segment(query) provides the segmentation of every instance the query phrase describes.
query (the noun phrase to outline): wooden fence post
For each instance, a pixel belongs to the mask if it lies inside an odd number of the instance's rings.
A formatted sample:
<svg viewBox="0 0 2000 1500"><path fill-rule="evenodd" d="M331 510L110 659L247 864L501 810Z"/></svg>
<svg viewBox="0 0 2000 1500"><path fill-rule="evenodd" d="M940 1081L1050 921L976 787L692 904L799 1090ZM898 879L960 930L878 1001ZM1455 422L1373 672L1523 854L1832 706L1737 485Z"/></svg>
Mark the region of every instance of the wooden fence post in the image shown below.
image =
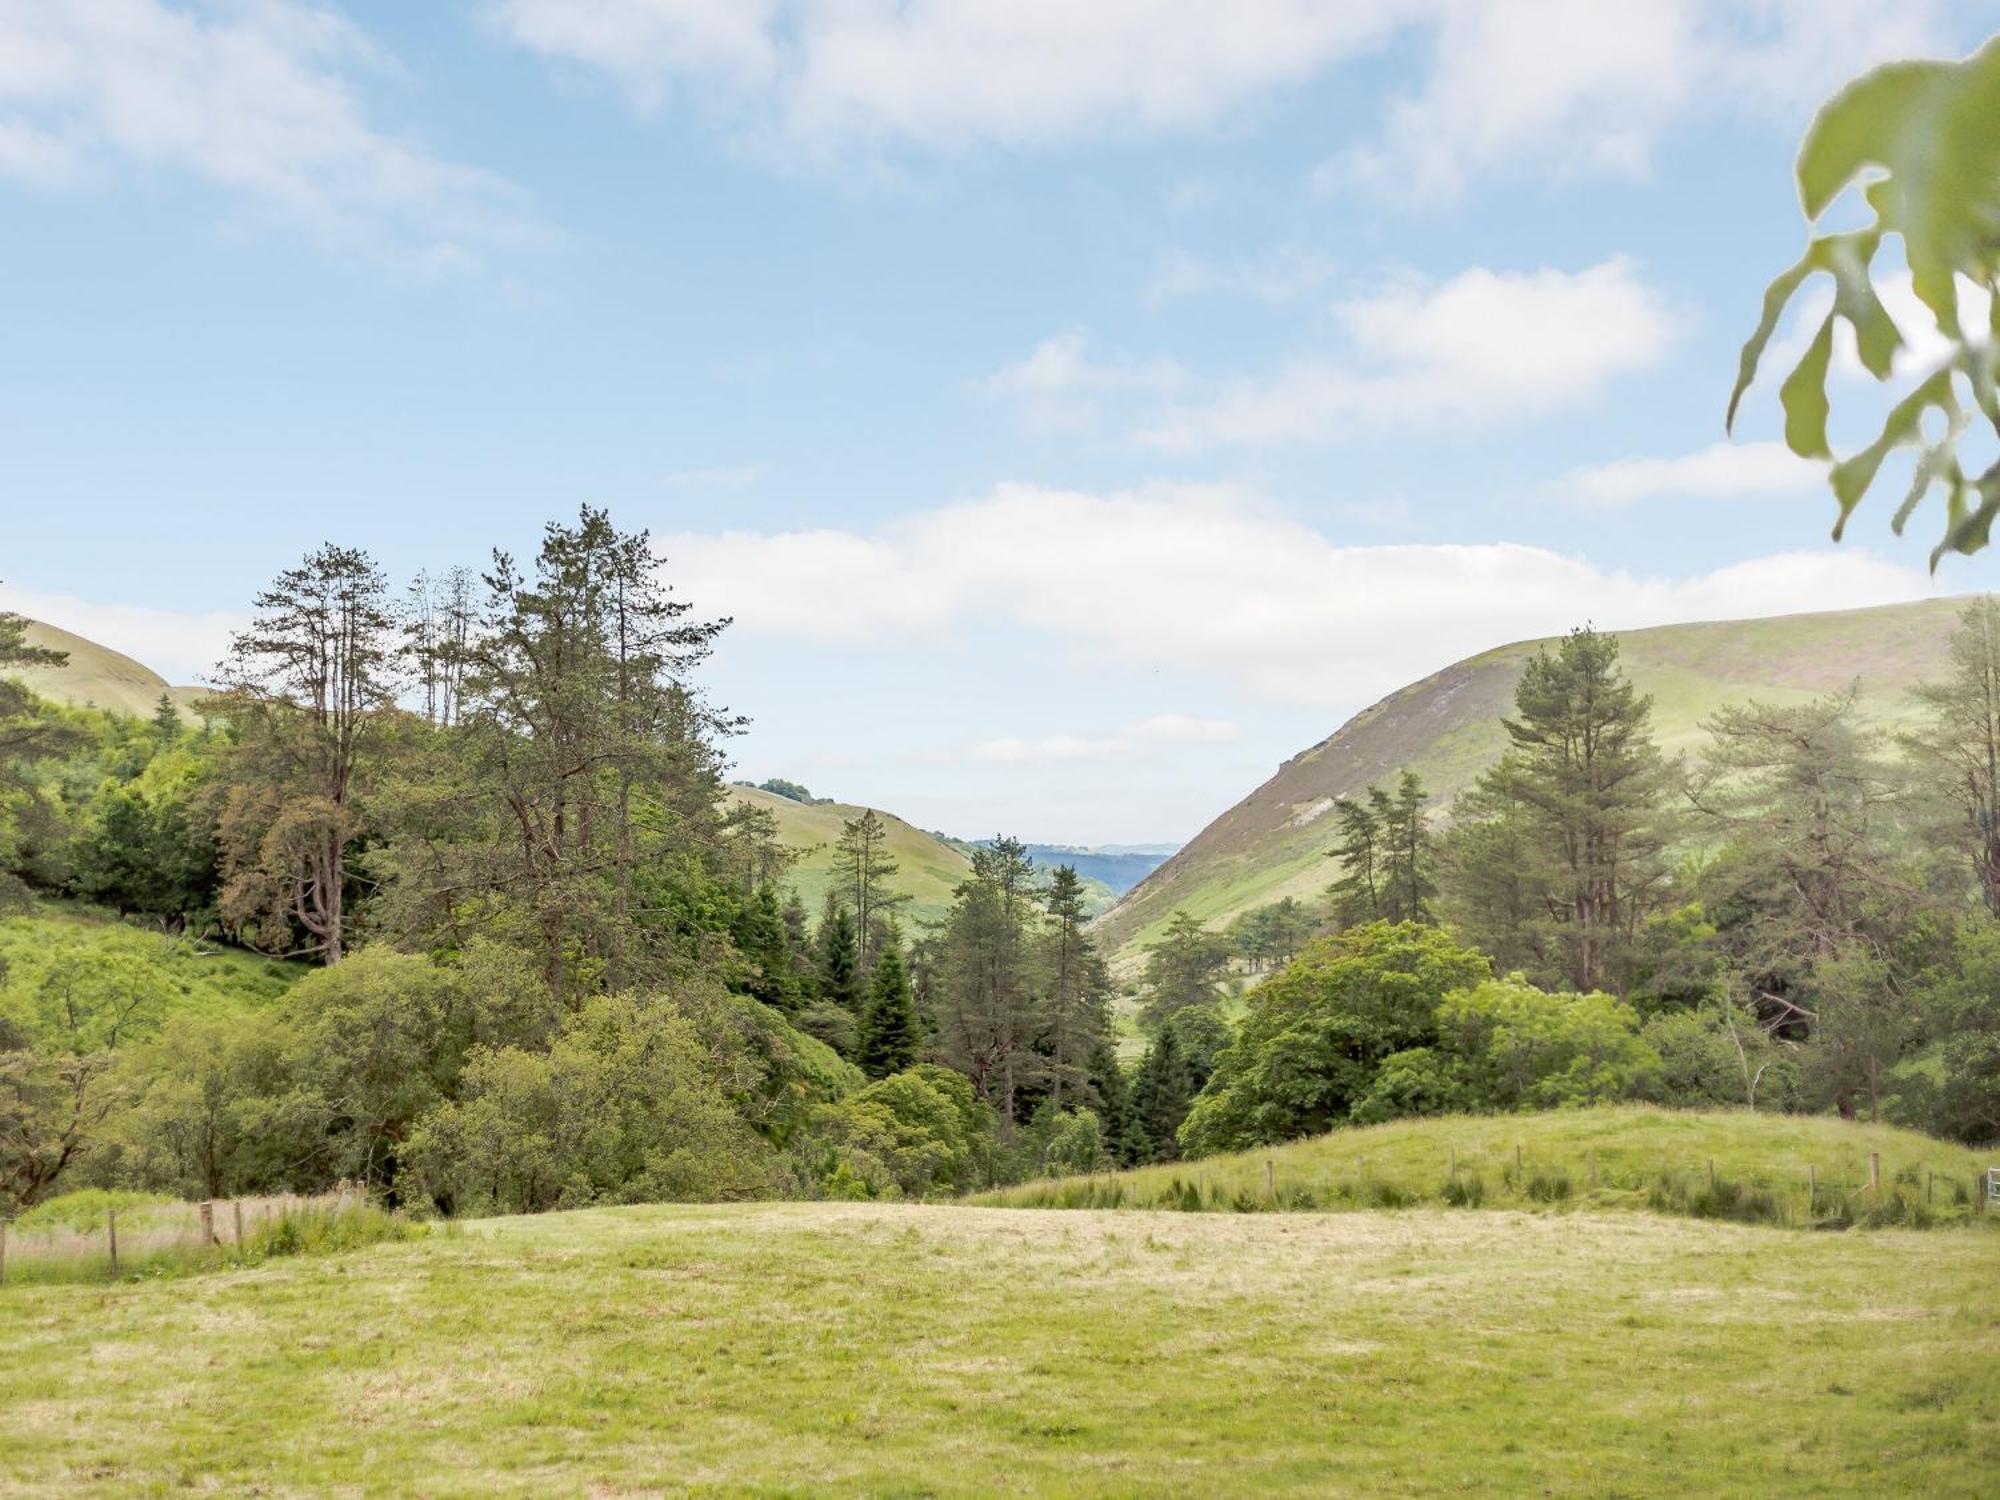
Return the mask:
<svg viewBox="0 0 2000 1500"><path fill-rule="evenodd" d="M1934 1171L1927 1166L1925 1177L1925 1200L1927 1204L1934 1202Z"/></svg>
<svg viewBox="0 0 2000 1500"><path fill-rule="evenodd" d="M118 1274L118 1258L116 1224L116 1210L112 1209L107 1211L107 1225L110 1274L114 1280Z"/></svg>
<svg viewBox="0 0 2000 1500"><path fill-rule="evenodd" d="M1456 1155L1455 1142L1448 1147L1449 1156L1448 1163L1448 1180L1455 1181L1456 1177Z"/></svg>
<svg viewBox="0 0 2000 1500"><path fill-rule="evenodd" d="M1589 1155L1590 1184L1593 1191L1598 1190L1600 1183L1597 1149L1592 1148Z"/></svg>
<svg viewBox="0 0 2000 1500"><path fill-rule="evenodd" d="M214 1206L212 1200L204 1200L199 1206L202 1247L205 1250L216 1243L214 1231Z"/></svg>
<svg viewBox="0 0 2000 1500"><path fill-rule="evenodd" d="M1517 1184L1522 1172L1523 1156L1521 1143L1517 1140L1515 1144L1515 1161Z"/></svg>
<svg viewBox="0 0 2000 1500"><path fill-rule="evenodd" d="M1809 1216L1816 1212L1817 1189L1816 1182L1816 1165L1809 1163L1808 1172L1808 1212Z"/></svg>
<svg viewBox="0 0 2000 1500"><path fill-rule="evenodd" d="M1265 1162L1267 1189L1267 1197L1272 1203L1276 1202L1275 1190L1274 1163L1272 1159L1267 1157Z"/></svg>
<svg viewBox="0 0 2000 1500"><path fill-rule="evenodd" d="M1880 1177L1881 1161L1879 1152L1870 1152L1870 1165L1869 1188L1871 1192L1880 1192Z"/></svg>
<svg viewBox="0 0 2000 1500"><path fill-rule="evenodd" d="M234 1199L232 1203L236 1247L240 1252L243 1246L244 1230L241 1199Z"/></svg>

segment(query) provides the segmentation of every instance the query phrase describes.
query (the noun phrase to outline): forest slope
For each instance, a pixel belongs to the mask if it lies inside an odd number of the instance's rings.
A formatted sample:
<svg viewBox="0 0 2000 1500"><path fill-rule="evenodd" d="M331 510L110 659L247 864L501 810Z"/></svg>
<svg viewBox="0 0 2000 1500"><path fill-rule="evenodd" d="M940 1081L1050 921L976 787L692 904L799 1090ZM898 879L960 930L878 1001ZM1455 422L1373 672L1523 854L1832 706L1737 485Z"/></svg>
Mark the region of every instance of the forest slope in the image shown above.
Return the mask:
<svg viewBox="0 0 2000 1500"><path fill-rule="evenodd" d="M1333 839L1330 814L1335 800L1390 781L1404 768L1417 771L1442 807L1500 755L1505 736L1500 724L1525 664L1545 641L1508 644L1453 664L1362 711L1328 738L1285 762L1271 778L1220 816L1101 919L1096 930L1107 951L1131 951L1154 939L1177 907L1219 926L1246 909L1287 896L1316 899L1336 874L1324 857ZM1667 754L1697 749L1705 739L1700 722L1724 704L1751 699L1788 705L1855 686L1863 720L1893 726L1909 714L1909 685L1941 675L1962 600L1942 599L1868 609L1618 631L1624 666L1640 690L1653 696L1655 735Z"/></svg>

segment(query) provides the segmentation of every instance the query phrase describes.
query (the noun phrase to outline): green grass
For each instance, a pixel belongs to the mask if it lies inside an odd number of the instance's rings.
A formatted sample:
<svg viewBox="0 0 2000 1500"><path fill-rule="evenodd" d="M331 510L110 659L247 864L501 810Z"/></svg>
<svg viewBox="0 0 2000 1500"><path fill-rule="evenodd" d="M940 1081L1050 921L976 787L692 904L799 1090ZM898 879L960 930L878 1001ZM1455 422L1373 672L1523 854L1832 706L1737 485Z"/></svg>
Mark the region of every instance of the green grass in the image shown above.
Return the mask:
<svg viewBox="0 0 2000 1500"><path fill-rule="evenodd" d="M33 1008L36 992L52 959L81 950L90 955L132 957L157 968L167 979L172 992L171 1008L238 1014L270 1005L310 970L306 965L273 959L214 942L186 938L120 921L110 914L69 902L39 901L32 911L0 917L0 1013L25 1015Z"/></svg>
<svg viewBox="0 0 2000 1500"><path fill-rule="evenodd" d="M729 787L730 799L768 811L776 818L779 840L802 855L786 877L817 921L823 899L837 879L833 868L834 846L845 823L861 816L863 807L836 803L806 805L755 788ZM889 829L884 852L900 866L888 883L892 890L911 899L899 910L906 922L940 919L948 911L955 887L971 873L970 858L942 838L877 809Z"/></svg>
<svg viewBox="0 0 2000 1500"><path fill-rule="evenodd" d="M1828 1235L1633 1215L1028 1213L954 1206L789 1204L601 1210L471 1225L459 1234L158 1284L9 1288L0 1293L0 1488L17 1495L574 1495L1411 1494L1990 1495L2000 1454L2000 1237L1967 1230Z"/></svg>
<svg viewBox="0 0 2000 1500"><path fill-rule="evenodd" d="M1025 1208L1134 1208L1239 1211L1433 1206L1553 1209L1630 1209L1799 1227L1894 1223L1924 1227L2000 1217L1980 1213L1978 1176L1999 1158L1906 1130L1819 1117L1624 1107L1512 1116L1458 1116L1348 1129L1267 1149L1093 1177L1034 1182L981 1195L978 1203ZM1880 1155L1881 1189L1869 1189L1871 1153Z"/></svg>
<svg viewBox="0 0 2000 1500"><path fill-rule="evenodd" d="M1499 716L1510 710L1514 686L1539 642L1504 645L1446 667L1357 714L1328 738L1287 761L1273 778L1223 814L1099 922L1098 937L1128 973L1147 943L1156 941L1175 909L1183 907L1218 928L1243 911L1288 895L1316 902L1336 873L1324 854L1334 840L1328 816L1334 798L1391 782L1404 767L1420 772L1440 808L1498 757L1505 742ZM1909 721L1911 684L1941 674L1962 599L1938 599L1900 605L1742 621L1687 624L1619 632L1625 667L1639 688L1653 697L1656 738L1668 754L1697 751L1706 740L1700 722L1726 704L1747 699L1790 704L1855 686L1862 720L1886 727Z"/></svg>

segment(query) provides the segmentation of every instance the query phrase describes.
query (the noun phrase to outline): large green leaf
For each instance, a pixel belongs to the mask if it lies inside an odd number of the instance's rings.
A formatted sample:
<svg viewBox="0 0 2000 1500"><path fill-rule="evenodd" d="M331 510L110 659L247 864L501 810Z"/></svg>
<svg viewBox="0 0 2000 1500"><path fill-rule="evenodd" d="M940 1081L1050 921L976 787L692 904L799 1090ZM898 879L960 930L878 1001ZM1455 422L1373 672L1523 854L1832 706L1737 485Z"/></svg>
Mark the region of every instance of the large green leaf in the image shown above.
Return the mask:
<svg viewBox="0 0 2000 1500"><path fill-rule="evenodd" d="M1983 338L1969 338L1959 323L1959 280L1993 291L2000 274L2000 36L1962 62L1903 62L1880 67L1841 90L1818 113L1802 144L1795 171L1801 204L1809 221L1818 221L1849 187L1859 183L1875 221L1865 229L1810 237L1805 254L1767 288L1758 326L1744 346L1726 420L1732 428L1742 395L1754 377L1785 308L1812 273L1825 272L1834 280L1834 307L1780 390L1788 446L1805 458L1829 458L1826 379L1835 322L1852 325L1861 362L1879 381L1891 379L1900 336L1871 279L1870 266L1883 235L1900 236L1916 293L1953 349L1950 360L1895 407L1874 443L1831 468L1830 479L1840 510L1836 538L1894 447L1920 448L1911 490L1893 518L1897 531L1927 491L1941 483L1947 491L1947 531L1934 556L1986 546L2000 498L2000 479L1993 470L1968 483L1957 461L1957 448L1968 421L1957 383L1968 385L1972 405L2000 434L2000 390L1996 390L1996 350L2000 348L2000 298L1996 298ZM1942 414L1943 436L1927 441L1921 423L1930 410Z"/></svg>

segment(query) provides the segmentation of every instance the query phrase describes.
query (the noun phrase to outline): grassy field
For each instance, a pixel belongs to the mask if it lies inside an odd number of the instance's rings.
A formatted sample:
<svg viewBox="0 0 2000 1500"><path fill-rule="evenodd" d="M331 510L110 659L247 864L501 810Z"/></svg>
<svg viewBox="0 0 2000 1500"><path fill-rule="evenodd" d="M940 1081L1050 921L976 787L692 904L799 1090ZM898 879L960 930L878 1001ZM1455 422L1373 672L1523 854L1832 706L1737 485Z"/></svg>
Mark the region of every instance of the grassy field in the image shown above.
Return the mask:
<svg viewBox="0 0 2000 1500"><path fill-rule="evenodd" d="M1512 1116L1458 1116L1353 1128L1266 1149L1089 1178L1065 1178L997 1190L976 1200L987 1205L1032 1208L1126 1207L1232 1211L1434 1206L1635 1209L1802 1227L1846 1221L1945 1224L1979 1219L1979 1176L2000 1158L1914 1132L1834 1118L1621 1107ZM1870 1190L1871 1156L1879 1157L1881 1188Z"/></svg>
<svg viewBox="0 0 2000 1500"><path fill-rule="evenodd" d="M787 877L817 921L824 896L834 882L834 846L845 823L861 816L863 807L839 803L803 804L755 788L729 787L730 799L768 811L776 818L779 840L802 855ZM888 883L893 890L911 899L900 911L908 921L939 919L948 910L954 888L970 874L970 861L964 853L944 840L878 809L889 830L885 853L900 866Z"/></svg>
<svg viewBox="0 0 2000 1500"><path fill-rule="evenodd" d="M877 1495L1329 1493L1602 1495L1990 1494L2000 1455L2000 1237L1968 1229L1818 1234L1624 1214L1407 1213L1215 1215L798 1204L605 1210L490 1222L421 1240L168 1282L0 1290L0 1489L10 1494Z"/></svg>
<svg viewBox="0 0 2000 1500"><path fill-rule="evenodd" d="M1271 779L1230 808L1099 922L1099 937L1127 973L1179 906L1220 927L1243 910L1289 895L1316 902L1335 873L1324 855L1334 838L1328 816L1337 796L1360 794L1371 783L1389 784L1404 767L1419 771L1441 807L1497 758L1505 743L1499 720L1538 641L1505 645L1451 665L1357 714L1331 736L1287 761ZM1854 686L1863 719L1887 726L1908 719L1911 684L1941 674L1962 600L1942 599L1883 607L1742 621L1687 624L1619 632L1625 668L1639 688L1653 697L1656 738L1668 755L1698 750L1706 738L1700 722L1725 704L1749 699L1790 705Z"/></svg>

